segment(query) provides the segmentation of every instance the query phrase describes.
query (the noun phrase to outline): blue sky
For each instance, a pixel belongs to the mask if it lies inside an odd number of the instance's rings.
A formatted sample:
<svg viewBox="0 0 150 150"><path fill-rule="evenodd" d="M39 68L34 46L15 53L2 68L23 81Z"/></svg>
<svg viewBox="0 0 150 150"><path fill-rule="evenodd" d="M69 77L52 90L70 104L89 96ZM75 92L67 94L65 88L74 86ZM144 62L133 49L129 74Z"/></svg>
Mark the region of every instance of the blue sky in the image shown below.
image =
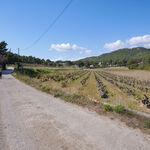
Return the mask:
<svg viewBox="0 0 150 150"><path fill-rule="evenodd" d="M78 0L74 0L70 7L69 7L57 22L49 31L36 45L29 49L25 50L24 49L34 42L48 26L56 17L69 1L70 0L1 0L0 18L0 41L5 40L8 44L8 48L12 48L12 52L16 53L18 48L20 48L21 55L30 55L46 59L57 60L61 59L64 60L76 60L82 58L91 56L95 56L121 48L126 47L134 47L139 46L150 47L150 18L149 20L150 12L150 0Z"/></svg>

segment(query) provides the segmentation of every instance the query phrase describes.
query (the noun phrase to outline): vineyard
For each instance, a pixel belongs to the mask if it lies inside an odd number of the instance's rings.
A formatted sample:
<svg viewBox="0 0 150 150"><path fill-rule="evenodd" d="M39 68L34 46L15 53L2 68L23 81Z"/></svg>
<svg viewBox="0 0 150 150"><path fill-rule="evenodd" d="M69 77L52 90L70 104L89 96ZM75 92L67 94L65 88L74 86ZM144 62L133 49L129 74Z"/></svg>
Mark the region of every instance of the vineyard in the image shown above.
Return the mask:
<svg viewBox="0 0 150 150"><path fill-rule="evenodd" d="M25 79L33 82L32 83L32 84L36 83L38 85L42 88L53 88L68 93L74 93L85 96L94 101L97 102L107 103L112 105L116 105L120 104L128 108L145 112L150 113L150 104L149 100L150 94L150 80L142 80L138 78L129 75L118 73L105 69L84 69L86 70L77 69L71 70L73 69L53 69L49 70L35 69L25 69L22 71L16 72L16 74L21 74L28 79ZM31 77L30 72L32 72L32 76Z"/></svg>

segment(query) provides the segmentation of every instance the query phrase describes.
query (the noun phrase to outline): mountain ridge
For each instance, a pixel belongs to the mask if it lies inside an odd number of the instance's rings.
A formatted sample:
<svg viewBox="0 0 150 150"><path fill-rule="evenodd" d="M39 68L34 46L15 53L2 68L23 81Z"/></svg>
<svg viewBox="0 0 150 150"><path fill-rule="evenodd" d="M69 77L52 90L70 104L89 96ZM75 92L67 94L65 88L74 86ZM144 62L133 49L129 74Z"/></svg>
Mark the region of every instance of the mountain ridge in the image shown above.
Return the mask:
<svg viewBox="0 0 150 150"><path fill-rule="evenodd" d="M141 47L138 47L134 48L127 48L119 49L115 51L113 51L109 53L105 53L101 55L97 56L89 57L82 59L78 60L84 62L85 62L89 61L87 62L92 62L96 63L100 62L104 62L119 61L123 60L127 61L136 58L134 59L139 59L144 57L148 55L150 55L150 49L148 48Z"/></svg>

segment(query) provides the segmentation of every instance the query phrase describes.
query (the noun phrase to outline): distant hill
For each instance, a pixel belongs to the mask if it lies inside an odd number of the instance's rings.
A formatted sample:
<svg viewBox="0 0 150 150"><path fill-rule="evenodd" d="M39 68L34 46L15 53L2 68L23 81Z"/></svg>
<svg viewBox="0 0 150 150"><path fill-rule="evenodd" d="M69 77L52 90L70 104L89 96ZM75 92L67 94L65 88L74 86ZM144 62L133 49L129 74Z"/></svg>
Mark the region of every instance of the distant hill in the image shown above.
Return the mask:
<svg viewBox="0 0 150 150"><path fill-rule="evenodd" d="M109 53L103 54L99 56L92 57L88 57L84 59L79 60L85 63L86 62L96 63L101 62L115 62L124 61L122 60L126 61L130 60L136 58L134 59L139 59L144 57L148 55L150 55L150 49L145 48L141 47L138 47L134 48L130 48L130 49L128 48L120 49Z"/></svg>

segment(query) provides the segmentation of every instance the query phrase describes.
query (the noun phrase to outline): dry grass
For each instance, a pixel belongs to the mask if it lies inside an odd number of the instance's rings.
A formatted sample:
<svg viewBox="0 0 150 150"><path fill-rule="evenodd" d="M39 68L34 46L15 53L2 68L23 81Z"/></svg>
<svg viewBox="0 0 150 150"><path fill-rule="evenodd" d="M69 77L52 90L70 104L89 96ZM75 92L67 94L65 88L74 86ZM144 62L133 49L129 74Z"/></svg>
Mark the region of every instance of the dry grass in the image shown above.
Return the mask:
<svg viewBox="0 0 150 150"><path fill-rule="evenodd" d="M94 76L94 74L93 72L98 70L97 68L96 70L92 70L92 72L88 80L87 80L85 85L82 85L80 81L86 77L87 77L88 73L78 79L73 81L69 79L68 80L67 86L63 88L61 86L63 81L57 82L51 79L45 82L41 82L41 80L36 78L32 78L32 80L28 77L23 76L19 76L19 78L21 78L25 79L27 83L33 86L36 86L33 84L37 84L37 86L45 86L50 88L52 87L56 89L61 89L63 92L68 93L74 93L78 94L83 95L91 99L103 102L109 103L113 105L117 105L120 104L126 107L131 109L140 111L150 113L150 110L145 107L141 102L142 97L145 93L145 92L138 90L135 91L136 95L140 95L138 97L134 97L131 95L129 95L114 85L110 83L103 78L97 74L98 77L103 83L106 87L109 95L109 98L105 99L100 98L100 94L99 94L97 86L98 86ZM110 68L108 69L104 69L105 71L117 74L125 75L129 73L127 72L131 72L126 68ZM76 71L78 70L66 69L52 69L48 71L50 71L50 74L67 74L67 73ZM122 83L120 83L120 85L125 86L131 89L133 89L131 86L125 85Z"/></svg>
<svg viewBox="0 0 150 150"><path fill-rule="evenodd" d="M129 70L128 68L124 67L118 67L114 68L108 68L104 70L109 71L112 73L119 75L127 76L135 78L141 80L150 80L150 71L140 70Z"/></svg>
<svg viewBox="0 0 150 150"><path fill-rule="evenodd" d="M126 110L124 113L120 114L114 112L114 111L109 112L105 112L103 104L100 101L106 101L100 98L97 89L97 84L94 77L94 74L92 73L86 84L83 87L80 82L80 80L87 76L85 75L81 78L72 82L65 88L61 88L61 83L50 80L46 82L40 82L40 79L35 78L31 78L27 76L24 76L17 74L14 73L14 76L20 80L38 89L50 94L54 95L55 97L59 97L68 102L74 103L87 108L93 111L95 111L99 114L107 116L111 118L112 119L118 119L126 123L129 127L138 128L147 133L148 134L150 134L150 130L144 127L146 122L150 122L150 119L138 115ZM131 109L136 109L136 108L138 104L134 101L130 100L130 96L127 100L127 96L121 91L103 79L101 78L102 82L103 80L104 85L106 85L110 95L108 100L106 100L107 101L114 104L123 104L123 101L128 101L129 99L129 103ZM94 98L92 99L98 99L98 102L95 102L90 99ZM121 101L117 102L117 100L118 99Z"/></svg>
<svg viewBox="0 0 150 150"><path fill-rule="evenodd" d="M100 97L99 93L98 92L96 80L95 81L94 75L95 74L91 73L90 77L87 81L85 85L80 88L82 89L79 89L79 93L87 96L92 99L99 99Z"/></svg>
<svg viewBox="0 0 150 150"><path fill-rule="evenodd" d="M112 93L114 90L115 95L112 101L110 101L108 100L109 103L114 104L121 104L128 108L135 110L141 111L143 112L150 113L150 109L147 109L141 102L142 99L144 94L146 94L149 98L150 96L150 92L146 92L136 88L137 85L136 84L134 89L132 86L131 86L120 83L119 84L126 87L136 91L135 92L136 96L131 96L123 92L117 88L113 85L109 83L106 82L108 81L103 80L103 81L109 89L111 89ZM109 73L123 76L128 77L132 77L137 80L141 80L143 82L150 81L150 72L146 71L136 70L129 70L128 68L122 67L116 67L118 68L114 68L98 69L100 70L104 70ZM144 88L147 86L140 86ZM150 88L149 86L148 88Z"/></svg>

